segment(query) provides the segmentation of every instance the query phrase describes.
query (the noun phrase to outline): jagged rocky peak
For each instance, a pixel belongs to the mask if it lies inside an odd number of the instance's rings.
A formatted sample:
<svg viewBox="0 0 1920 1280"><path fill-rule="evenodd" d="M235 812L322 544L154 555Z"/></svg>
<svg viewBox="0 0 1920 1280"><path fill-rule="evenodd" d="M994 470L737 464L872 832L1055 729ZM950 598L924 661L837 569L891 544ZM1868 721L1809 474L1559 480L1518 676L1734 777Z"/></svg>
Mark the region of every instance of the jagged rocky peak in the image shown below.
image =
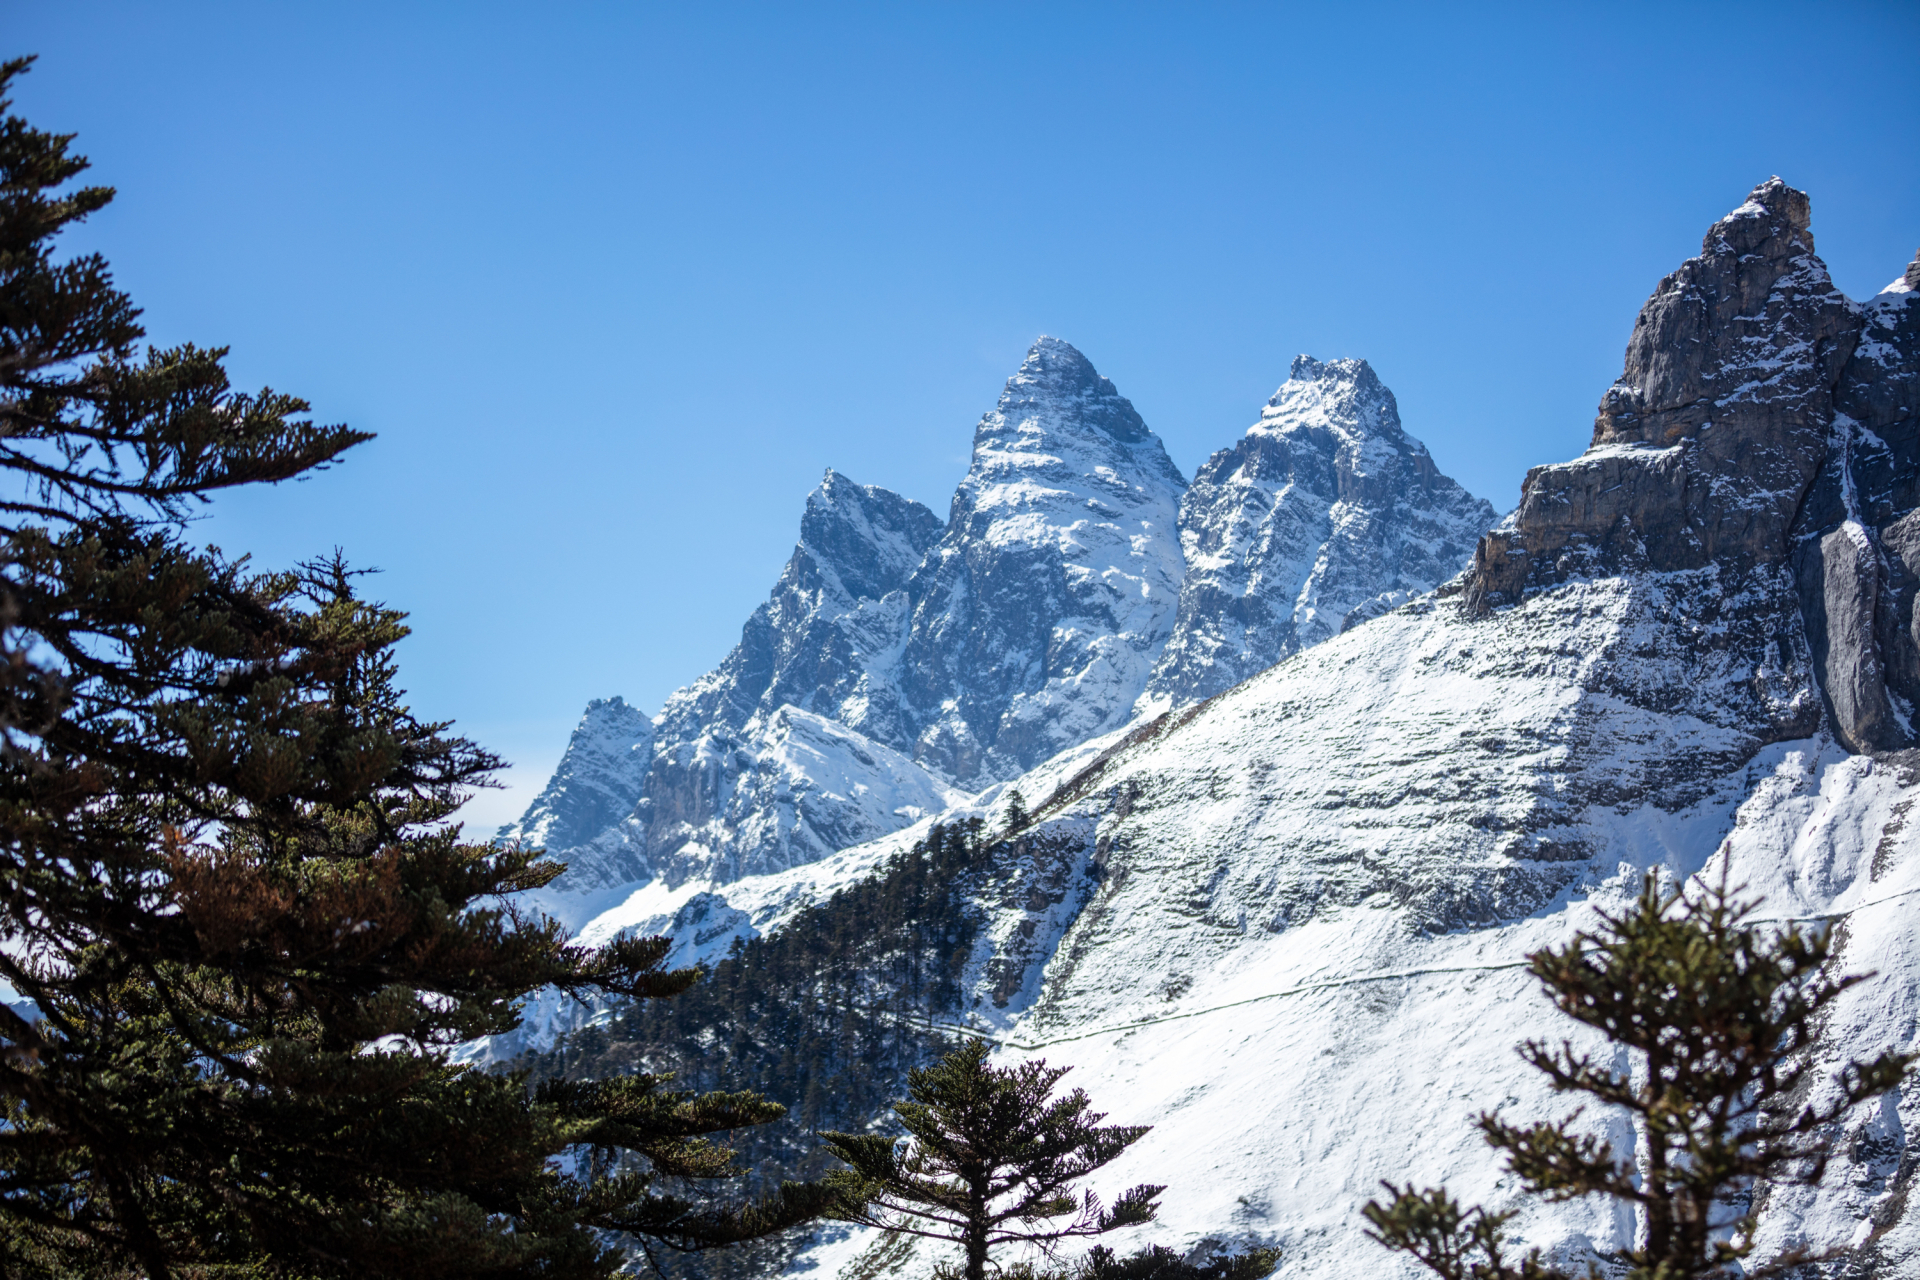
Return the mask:
<svg viewBox="0 0 1920 1280"><path fill-rule="evenodd" d="M618 696L590 701L573 734L554 774L520 819L501 828L498 837L562 851L585 843L626 817L641 796L655 734L651 719Z"/></svg>
<svg viewBox="0 0 1920 1280"><path fill-rule="evenodd" d="M1205 462L1182 500L1178 522L1187 569L1174 632L1154 672L1142 707L1192 701L1214 695L1295 652L1435 587L1458 573L1496 513L1437 470L1426 447L1403 430L1394 396L1364 359L1319 360L1302 354L1239 444Z"/></svg>
<svg viewBox="0 0 1920 1280"><path fill-rule="evenodd" d="M1011 451L1021 442L1039 443L1044 451L1056 450L1064 441L1081 438L1100 448L1106 443L1142 446L1150 467L1166 457L1162 446L1134 408L1081 352L1065 341L1042 334L1031 347L1021 366L1008 380L995 410L984 416L975 432L976 467L981 453L997 447ZM1165 469L1181 483L1179 472L1166 458Z"/></svg>
<svg viewBox="0 0 1920 1280"><path fill-rule="evenodd" d="M941 530L939 519L923 505L876 486L862 486L831 470L806 501L799 542L770 595L742 627L741 640L717 668L670 697L661 717L651 773L638 812L650 865L678 879L716 869L786 865L793 828L775 823L741 823L734 792L768 749L775 714L788 705L842 723L883 743L910 743L912 727L900 705L891 670L905 631L908 609L904 586ZM813 801L823 822L832 803L871 805L870 798L820 796Z"/></svg>
<svg viewBox="0 0 1920 1280"><path fill-rule="evenodd" d="M877 599L902 588L943 526L937 515L923 505L877 486L861 485L829 468L820 484L808 495L801 523L800 539L789 567L793 573L815 576L848 605L863 599Z"/></svg>
<svg viewBox="0 0 1920 1280"><path fill-rule="evenodd" d="M1488 536L1478 550L1468 595L1475 609L1518 599L1527 589L1576 576L1636 567L1743 574L1781 565L1789 558L1789 529L1825 452L1836 383L1853 350L1859 324L1857 309L1834 285L1814 250L1808 198L1775 177L1755 188L1744 203L1708 229L1701 252L1660 282L1637 318L1620 379L1601 398L1591 448L1578 460L1531 470L1509 528Z"/></svg>
<svg viewBox="0 0 1920 1280"><path fill-rule="evenodd" d="M1855 751L1910 745L1912 705L1920 698L1920 646L1912 625L1920 568L1920 436L1915 421L1920 322L1907 289L1883 293L1862 307L1840 294L1814 251L1808 197L1773 177L1708 230L1701 253L1661 282L1636 323L1621 378L1602 398L1592 446L1579 460L1530 471L1514 516L1480 543L1467 587L1467 605L1478 613L1571 577L1638 570L1675 574L1676 604L1690 614L1705 643L1743 659L1749 677L1728 696L1753 696L1771 721L1763 742L1811 733L1823 706L1837 739Z"/></svg>
<svg viewBox="0 0 1920 1280"><path fill-rule="evenodd" d="M913 618L900 669L900 688L919 716L914 756L952 780L975 783L1010 777L1065 748L1123 723L1171 629L1183 568L1175 521L1185 479L1131 404L1072 345L1042 336L977 427L970 470L956 491L948 527L910 584Z"/></svg>

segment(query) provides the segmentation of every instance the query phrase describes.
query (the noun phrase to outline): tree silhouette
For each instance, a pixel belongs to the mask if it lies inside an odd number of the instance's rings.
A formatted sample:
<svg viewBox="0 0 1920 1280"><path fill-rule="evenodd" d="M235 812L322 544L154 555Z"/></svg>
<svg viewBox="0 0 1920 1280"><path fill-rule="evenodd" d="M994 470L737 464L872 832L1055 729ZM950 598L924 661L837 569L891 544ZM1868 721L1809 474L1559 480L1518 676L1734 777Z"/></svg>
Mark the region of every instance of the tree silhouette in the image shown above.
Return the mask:
<svg viewBox="0 0 1920 1280"><path fill-rule="evenodd" d="M1797 1253L1755 1271L1743 1264L1754 1248L1748 1194L1762 1180L1811 1183L1822 1177L1831 1143L1830 1127L1849 1107L1897 1087L1915 1056L1891 1052L1844 1066L1824 1104L1794 1102L1814 1080L1809 1046L1821 1011L1869 975L1823 976L1832 947L1828 932L1787 927L1765 935L1745 920L1757 903L1737 901L1723 874L1715 887L1663 893L1649 874L1633 907L1620 916L1602 915L1602 928L1530 956L1531 967L1560 1010L1631 1051L1637 1069L1622 1073L1564 1043L1526 1042L1520 1054L1559 1091L1583 1095L1632 1117L1641 1151L1617 1154L1606 1141L1574 1130L1579 1113L1557 1122L1515 1127L1491 1112L1480 1115L1479 1127L1530 1192L1556 1202L1598 1193L1634 1207L1644 1241L1608 1256L1633 1280L1753 1277L1811 1260ZM1460 1206L1442 1190L1387 1185L1392 1201L1365 1206L1374 1239L1411 1254L1446 1280L1544 1280L1565 1274L1542 1262L1537 1250L1511 1260L1502 1248L1503 1225L1513 1215Z"/></svg>
<svg viewBox="0 0 1920 1280"><path fill-rule="evenodd" d="M1070 1070L1035 1060L1004 1068L988 1064L989 1044L975 1039L936 1065L909 1073L909 1100L893 1108L910 1137L904 1143L883 1135L826 1133L821 1136L849 1167L826 1180L841 1196L834 1216L888 1231L957 1242L964 1248L966 1280L984 1280L991 1250L1005 1244L1035 1245L1047 1252L1061 1239L1093 1236L1154 1220L1161 1186L1143 1184L1125 1191L1109 1209L1090 1191L1076 1194L1076 1183L1116 1158L1149 1131L1145 1126L1102 1126L1083 1090L1052 1097L1053 1086Z"/></svg>

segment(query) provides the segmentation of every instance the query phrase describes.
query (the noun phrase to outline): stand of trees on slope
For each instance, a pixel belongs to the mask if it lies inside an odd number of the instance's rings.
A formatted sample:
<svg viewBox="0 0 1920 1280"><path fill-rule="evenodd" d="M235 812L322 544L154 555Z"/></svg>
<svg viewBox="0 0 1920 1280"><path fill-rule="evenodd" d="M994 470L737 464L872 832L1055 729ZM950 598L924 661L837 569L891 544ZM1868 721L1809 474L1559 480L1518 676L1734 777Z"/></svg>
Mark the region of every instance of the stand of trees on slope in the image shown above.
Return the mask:
<svg viewBox="0 0 1920 1280"><path fill-rule="evenodd" d="M750 1170L748 1189L769 1191L791 1178L817 1178L838 1164L814 1135L823 1128L862 1128L892 1106L911 1069L932 1062L958 1042L930 1022L960 1011L963 968L974 950L981 918L971 904L1007 846L985 838L978 818L933 828L926 837L863 879L800 913L777 932L734 943L729 955L675 1001L632 1004L610 1022L574 1032L553 1049L515 1063L535 1080L608 1077L625 1071L672 1072L678 1082L697 1089L753 1089L789 1107L785 1117L739 1139L737 1146ZM658 1261L670 1273L692 1277L767 1274L796 1243L769 1241L754 1249Z"/></svg>

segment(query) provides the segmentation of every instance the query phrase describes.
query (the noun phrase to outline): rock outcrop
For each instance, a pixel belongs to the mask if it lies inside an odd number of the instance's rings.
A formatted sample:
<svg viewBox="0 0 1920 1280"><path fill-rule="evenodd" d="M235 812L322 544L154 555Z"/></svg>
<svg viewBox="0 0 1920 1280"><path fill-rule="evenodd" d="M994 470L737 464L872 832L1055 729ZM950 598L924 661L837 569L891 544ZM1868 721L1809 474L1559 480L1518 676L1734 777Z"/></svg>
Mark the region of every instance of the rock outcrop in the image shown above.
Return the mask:
<svg viewBox="0 0 1920 1280"><path fill-rule="evenodd" d="M1242 441L1205 462L1181 502L1179 521L1186 568L1174 631L1150 679L1146 704L1191 702L1211 696L1300 650L1440 585L1460 572L1496 513L1437 470L1426 447L1403 430L1394 396L1364 360L1319 361L1303 354Z"/></svg>
<svg viewBox="0 0 1920 1280"><path fill-rule="evenodd" d="M1835 386L1827 455L1794 525L1795 553L1806 625L1837 736L1855 751L1888 750L1915 742L1912 712L1920 697L1920 651L1913 628L1913 602L1920 575L1920 353L1920 310L1911 280L1920 277L1919 254L1900 279L1858 310L1857 340Z"/></svg>
<svg viewBox="0 0 1920 1280"><path fill-rule="evenodd" d="M1602 396L1590 449L1578 460L1530 470L1509 530L1489 535L1468 588L1469 603L1478 609L1557 581L1639 567L1663 571L1706 569L1733 576L1779 568L1790 558L1789 531L1826 452L1836 384L1851 355L1859 328L1857 309L1834 285L1814 250L1808 198L1774 177L1707 232L1701 254L1661 281L1636 322L1621 378Z"/></svg>
<svg viewBox="0 0 1920 1280"><path fill-rule="evenodd" d="M1774 177L1707 232L1701 253L1660 283L1636 322L1622 376L1602 399L1591 448L1577 461L1530 470L1516 512L1478 546L1465 590L1469 609L1481 613L1563 581L1643 570L1692 576L1676 588L1705 643L1742 657L1750 678L1729 683L1725 695L1748 703L1766 741L1803 736L1824 703L1840 739L1855 749L1898 745L1908 734L1886 691L1887 660L1875 643L1859 649L1850 638L1894 635L1901 597L1900 573L1884 559L1879 528L1912 507L1913 480L1880 430L1910 431L1911 411L1897 390L1914 354L1904 300L1873 303L1875 339L1862 349L1864 310L1837 290L1814 250L1808 198Z"/></svg>

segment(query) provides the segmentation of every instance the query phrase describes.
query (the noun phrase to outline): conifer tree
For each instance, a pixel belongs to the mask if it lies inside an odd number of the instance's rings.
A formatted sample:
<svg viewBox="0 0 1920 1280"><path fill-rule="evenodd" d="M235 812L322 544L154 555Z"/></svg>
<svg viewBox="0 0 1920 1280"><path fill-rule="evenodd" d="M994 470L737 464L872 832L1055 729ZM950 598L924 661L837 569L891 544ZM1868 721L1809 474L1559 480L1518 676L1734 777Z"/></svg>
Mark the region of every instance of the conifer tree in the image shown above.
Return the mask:
<svg viewBox="0 0 1920 1280"><path fill-rule="evenodd" d="M1030 823L1030 815L1023 796L1018 789L1014 788L1009 792L1005 814L1005 831L1008 836L1016 835Z"/></svg>
<svg viewBox="0 0 1920 1280"><path fill-rule="evenodd" d="M693 979L664 969L665 941L629 938L599 949L569 946L556 923L522 914L506 895L546 883L563 869L531 850L464 841L448 818L499 762L406 707L393 659L404 616L360 597L357 576L337 557L278 573L188 545L183 517L218 490L295 478L331 463L366 434L313 423L299 398L231 387L219 348L147 348L136 310L98 255L57 256L56 236L112 199L110 188L73 186L87 162L10 111L5 93L31 59L0 63L0 974L20 999L0 1013L0 1272L9 1275L596 1276L620 1265L606 1233L641 1232L687 1248L751 1237L817 1212L826 1193L795 1187L739 1210L710 1210L664 1193L653 1178L724 1176L728 1154L705 1135L767 1121L781 1110L751 1094L689 1095L657 1076L543 1085L451 1065L448 1045L517 1025L516 1001L537 988L667 998Z"/></svg>
<svg viewBox="0 0 1920 1280"><path fill-rule="evenodd" d="M849 1167L826 1179L841 1196L833 1217L893 1232L955 1242L963 1247L965 1280L984 1280L992 1250L1003 1245L1033 1245L1047 1252L1061 1239L1093 1236L1154 1220L1161 1186L1143 1184L1127 1190L1107 1209L1092 1191L1076 1194L1076 1183L1113 1160L1149 1131L1146 1126L1105 1126L1082 1089L1054 1098L1053 1087L1071 1068L1051 1068L1039 1059L1000 1069L987 1063L990 1045L974 1039L933 1066L909 1072L909 1098L893 1108L910 1137L903 1143L885 1135L830 1133L820 1135Z"/></svg>
<svg viewBox="0 0 1920 1280"><path fill-rule="evenodd" d="M1561 1010L1631 1052L1635 1069L1625 1073L1564 1043L1526 1042L1520 1054L1560 1092L1583 1095L1632 1118L1639 1152L1616 1153L1606 1141L1577 1131L1578 1112L1562 1121L1516 1127L1490 1111L1479 1116L1480 1129L1531 1193L1558 1202L1598 1193L1634 1207L1641 1226L1639 1242L1608 1257L1632 1280L1752 1277L1809 1261L1804 1255L1777 1259L1758 1272L1743 1264L1754 1248L1750 1192L1762 1181L1812 1183L1825 1171L1833 1123L1851 1106L1896 1088L1915 1056L1891 1052L1845 1065L1820 1103L1797 1101L1816 1080L1809 1048L1819 1016L1845 991L1871 975L1826 976L1831 936L1790 926L1764 934L1747 920L1757 903L1737 901L1723 874L1717 886L1664 893L1650 874L1633 908L1565 945L1533 953L1530 967ZM1465 1208L1442 1190L1386 1185L1393 1200L1365 1206L1375 1240L1411 1254L1446 1280L1556 1280L1566 1274L1542 1262L1537 1249L1515 1259L1503 1249L1503 1225L1513 1214Z"/></svg>

